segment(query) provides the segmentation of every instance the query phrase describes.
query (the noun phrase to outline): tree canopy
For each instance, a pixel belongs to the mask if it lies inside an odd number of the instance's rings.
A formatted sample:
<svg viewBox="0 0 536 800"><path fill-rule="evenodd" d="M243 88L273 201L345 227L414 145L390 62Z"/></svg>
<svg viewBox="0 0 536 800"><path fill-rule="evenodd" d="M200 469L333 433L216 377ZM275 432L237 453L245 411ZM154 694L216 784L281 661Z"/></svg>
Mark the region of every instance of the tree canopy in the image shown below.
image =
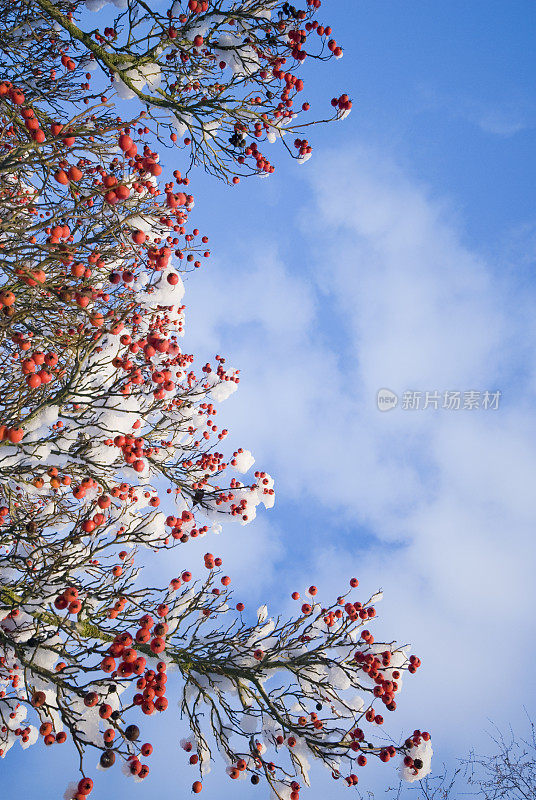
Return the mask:
<svg viewBox="0 0 536 800"><path fill-rule="evenodd" d="M375 729L385 721L379 711L394 712L404 672L415 673L421 661L395 641L376 642L370 630L381 595L356 600L357 578L341 586L339 598L320 602L312 585L293 619L270 618L264 605L253 618L234 598L220 557L207 551L204 557L205 578L198 578L184 550L184 569L152 587L144 579L144 554L149 551L168 565L163 553L220 530L222 522L251 523L259 506L273 506L274 482L245 449L226 449L227 429L215 421L219 405L237 389L240 374L220 354L204 364L181 347L185 315L183 275L200 267L210 253L207 236L188 222L194 200L187 175L176 170L166 178L158 152L166 143L186 150L187 169L196 163L226 180L274 170L257 145L299 131L308 109L292 110L304 83L297 75L307 56L323 59L343 55L329 28L316 21L320 0L310 0L304 10L269 0L236 3L196 0L158 12L139 0L118 5L112 23L101 30L88 26L89 11L101 11L100 2L16 1L2 4L0 96L0 718L0 755L4 758L14 744L55 747L69 741L78 757L65 798L79 800L92 793L95 764L106 770L119 760L136 781L147 777L153 745L143 737L143 716L175 714L189 763L201 772L191 785L196 793L218 751L230 778L267 782L280 800L297 800L314 758L349 785L358 784L354 769L374 757L386 762L399 754L404 777L414 781L430 770L430 734L416 729L402 744L378 742ZM308 139L297 138L289 150L302 161L312 152ZM332 100L333 118L346 115L352 104L346 95ZM168 681L180 693L179 712L168 708Z"/></svg>

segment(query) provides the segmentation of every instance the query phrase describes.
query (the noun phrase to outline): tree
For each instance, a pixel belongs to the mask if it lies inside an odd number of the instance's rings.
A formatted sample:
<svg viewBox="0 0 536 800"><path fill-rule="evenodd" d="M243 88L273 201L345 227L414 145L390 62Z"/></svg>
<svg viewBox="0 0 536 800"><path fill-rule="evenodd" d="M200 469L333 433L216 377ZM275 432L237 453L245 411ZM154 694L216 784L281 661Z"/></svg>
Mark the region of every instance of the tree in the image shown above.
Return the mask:
<svg viewBox="0 0 536 800"><path fill-rule="evenodd" d="M497 728L491 736L495 751L487 755L478 754L474 750L466 757L459 759L457 768L450 770L446 768L432 776L428 775L411 787L401 782L398 786L389 788L386 793L386 797L392 800L460 800L460 798L472 798L476 800L529 800L536 796L536 731L533 723L529 721L529 735L525 738L516 736L512 728L506 734ZM366 795L369 800L374 800L374 794L370 792Z"/></svg>
<svg viewBox="0 0 536 800"><path fill-rule="evenodd" d="M468 781L470 786L476 788L476 796L484 800L528 800L536 795L536 730L533 722L529 722L530 731L527 738L516 737L512 729L506 734L499 730L491 737L497 749L491 756L481 755L472 752L464 762L469 775Z"/></svg>
<svg viewBox="0 0 536 800"><path fill-rule="evenodd" d="M310 157L311 146L306 138L296 138L291 149L283 139L286 133L300 133L320 120L307 121L309 102L297 106L305 81L296 75L307 57L323 61L342 57L342 49L331 36L331 28L314 19L320 0L307 0L306 10L298 10L287 2L275 0L245 0L239 4L221 0L193 0L183 5L176 1L164 13L139 0L114 3L122 8L101 33L84 18L84 24L76 22L83 8L101 9L106 0L87 1L16 0L3 8L7 22L0 40L10 59L5 77L18 79L30 56L37 70L34 80L39 89L46 90L53 69L57 105L85 93L84 100L90 102L102 96L101 88L93 92L79 83L74 90L72 77L81 77L99 65L114 91L124 99L136 98L143 103L159 137L168 132L173 143L184 136L183 145L190 149L192 163L201 163L208 171L237 182L239 174L270 173L274 167L258 148L258 141L280 141L302 162ZM353 106L347 94L331 100L332 112L327 119L344 118ZM57 54L61 55L66 76L57 71Z"/></svg>
<svg viewBox="0 0 536 800"><path fill-rule="evenodd" d="M174 4L166 15L157 15L142 2L130 3L104 31L83 32L83 4L30 0L5 4L0 91L0 383L0 753L3 757L17 741L25 748L40 740L49 747L71 741L77 750L81 778L68 786L66 797L80 800L91 794L95 754L105 770L121 759L128 774L144 779L153 745L142 740L143 715L165 713L167 677L181 690L181 715L190 730L182 745L203 776L218 749L232 779L266 780L277 797L297 800L313 756L349 785L357 784L354 765L364 766L371 755L385 762L400 753L403 773L410 781L428 772L431 750L429 733L417 731L400 745L377 743L373 730L384 721L374 704L395 710L404 670L414 674L421 661L395 642L377 643L368 629L379 594L363 602L350 600L345 589L332 605L318 603L314 586L293 620L269 619L263 606L252 623L244 614L243 603L234 603L220 557L205 553L206 580L195 581L188 567L160 588L143 584L143 548L159 554L219 528L222 519L250 523L259 504L274 505L273 479L262 469L242 482L254 461L249 451L220 452L228 430L215 424L216 406L236 389L240 376L219 356L202 366L179 346L184 320L182 273L196 269L209 254L207 237L188 225L193 199L179 170L159 189L162 168L155 147L167 125L186 124L193 160L226 177L252 159L254 171L272 171L254 144L226 143L224 134L270 133L279 118L290 119L267 87L283 80L284 107L301 86L293 74L280 72L284 57L303 62L303 36L322 27L314 22L315 0L303 12L277 2L243 2L236 9L220 1L190 0L187 11ZM215 57L225 35L226 64L251 59L256 69L234 70L221 91L214 89ZM117 115L123 84L146 104L126 120ZM152 66L163 74L161 88L144 72L151 89L140 88L131 72ZM90 63L103 67L98 89L91 88ZM221 133L209 139L207 125L218 115ZM344 97L335 102L339 115L350 109ZM309 144L296 147L305 158ZM261 75L269 63L272 77Z"/></svg>

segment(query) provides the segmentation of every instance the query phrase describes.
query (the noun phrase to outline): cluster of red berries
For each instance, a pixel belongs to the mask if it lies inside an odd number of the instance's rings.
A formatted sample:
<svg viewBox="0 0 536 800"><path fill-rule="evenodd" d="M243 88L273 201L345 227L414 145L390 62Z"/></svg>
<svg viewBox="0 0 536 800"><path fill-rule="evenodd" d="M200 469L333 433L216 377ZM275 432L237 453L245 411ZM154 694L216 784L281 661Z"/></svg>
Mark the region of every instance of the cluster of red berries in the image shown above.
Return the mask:
<svg viewBox="0 0 536 800"><path fill-rule="evenodd" d="M343 94L337 98L333 98L331 101L331 105L336 108L342 111L350 110L352 107L352 103L347 94Z"/></svg>
<svg viewBox="0 0 536 800"><path fill-rule="evenodd" d="M69 613L76 615L82 610L82 603L79 597L79 593L77 587L71 586L66 588L63 592L56 597L54 601L54 607L58 610L63 610L67 609Z"/></svg>

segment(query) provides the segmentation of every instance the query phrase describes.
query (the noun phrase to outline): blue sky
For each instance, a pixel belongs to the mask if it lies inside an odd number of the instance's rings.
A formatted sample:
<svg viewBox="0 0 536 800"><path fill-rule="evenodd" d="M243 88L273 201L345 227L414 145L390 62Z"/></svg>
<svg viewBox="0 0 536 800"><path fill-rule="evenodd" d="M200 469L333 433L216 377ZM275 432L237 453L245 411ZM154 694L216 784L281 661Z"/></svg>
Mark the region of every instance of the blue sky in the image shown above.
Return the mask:
<svg viewBox="0 0 536 800"><path fill-rule="evenodd" d="M532 622L536 461L534 404L536 383L534 151L536 113L534 40L536 16L533 2L324 2L325 18L344 47L345 57L327 66L308 65L306 91L319 115L331 97L347 90L355 104L350 118L313 132L314 157L301 168L280 154L276 174L265 180L250 179L231 189L200 173L191 176L196 203L192 219L209 238L213 257L187 281L187 347L204 359L221 352L243 373L239 391L219 409L220 421L232 430L232 443L252 449L259 465L276 477L277 506L245 528L228 527L211 549L222 554L241 596L252 606L266 600L271 610L290 609L290 592L313 583L329 598L356 573L365 590L385 589L379 627L392 637L412 643L424 666L406 685L388 729L394 738L416 727L432 730L437 765L488 745L489 721L524 728L524 709L534 710L535 693L506 667L520 658L528 674L536 652ZM185 729L169 709L165 726L169 738L153 758L151 779L133 788L121 774L107 775L98 796L187 796L193 776L176 746ZM43 800L60 797L71 774L63 756L34 747L30 755L13 750L2 766L14 796L29 797L38 785ZM401 395L404 390L501 390L498 410L376 410L376 391L384 386ZM379 791L396 780L389 766L361 773L361 785ZM206 779L204 798L231 796L220 770ZM317 785L302 795L316 800L343 790L319 774ZM231 787L249 799L252 786ZM169 169L185 167L175 152Z"/></svg>

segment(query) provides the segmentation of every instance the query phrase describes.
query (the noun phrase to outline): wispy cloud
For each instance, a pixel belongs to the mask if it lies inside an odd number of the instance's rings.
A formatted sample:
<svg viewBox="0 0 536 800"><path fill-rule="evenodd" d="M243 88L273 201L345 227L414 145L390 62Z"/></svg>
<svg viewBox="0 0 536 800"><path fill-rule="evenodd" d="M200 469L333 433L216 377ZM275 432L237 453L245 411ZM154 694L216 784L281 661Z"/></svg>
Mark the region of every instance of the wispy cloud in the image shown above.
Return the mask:
<svg viewBox="0 0 536 800"><path fill-rule="evenodd" d="M303 544L303 576L312 572L320 584L338 591L341 574L357 571L371 590L381 583L386 591L385 610L389 632L411 638L426 665L408 693L422 709L414 725L429 721L446 744L468 744L489 719L510 719L528 698L525 687L509 678L497 679L497 654L517 652L521 640L528 661L536 654L529 636L536 593L533 582L536 460L534 404L534 325L528 324L527 304L533 301L534 288L518 285L509 268L502 278L495 262L467 248L455 214L374 149L358 146L350 153L332 156L311 174L311 194L299 213L312 249L282 253L250 240L226 259L217 263L192 288L190 302L197 306L189 332L197 347L228 351L244 372L241 387L224 411L240 442L254 449L259 461L277 477L280 495L322 511L323 531L287 530L286 536ZM376 390L386 385L394 389L499 389L504 393L498 411L402 411L380 414L375 405ZM376 534L375 545L365 547L357 533L362 525ZM339 522L352 523L354 533L339 536Z"/></svg>
<svg viewBox="0 0 536 800"><path fill-rule="evenodd" d="M533 102L522 97L514 98L499 98L489 99L473 95L467 95L462 92L448 93L427 85L420 86L419 93L426 108L444 111L453 117L464 120L478 127L485 133L495 136L507 138L534 127L535 111Z"/></svg>

